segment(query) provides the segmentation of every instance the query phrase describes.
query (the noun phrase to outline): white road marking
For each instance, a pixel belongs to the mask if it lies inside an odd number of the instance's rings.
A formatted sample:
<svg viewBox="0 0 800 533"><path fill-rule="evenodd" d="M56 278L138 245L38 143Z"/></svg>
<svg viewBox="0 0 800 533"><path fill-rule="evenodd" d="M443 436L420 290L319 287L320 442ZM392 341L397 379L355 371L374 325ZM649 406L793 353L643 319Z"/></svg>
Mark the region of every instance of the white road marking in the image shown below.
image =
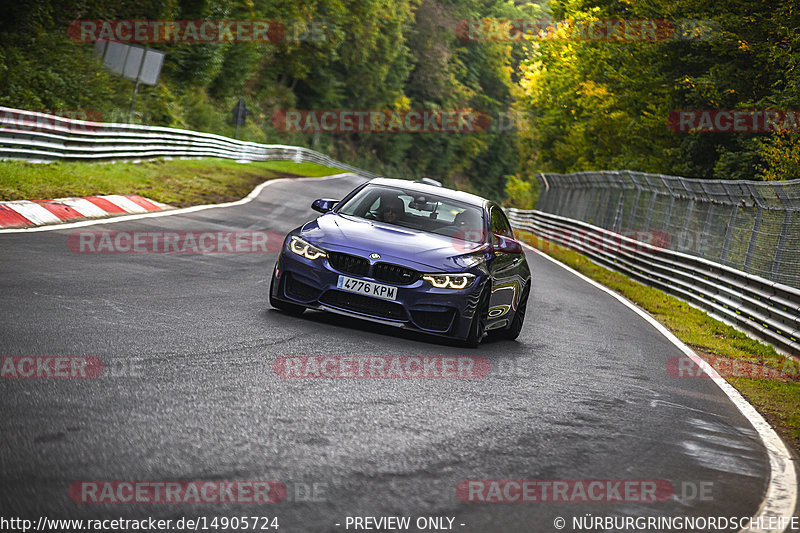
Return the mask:
<svg viewBox="0 0 800 533"><path fill-rule="evenodd" d="M753 517L754 522L768 525L772 519L779 523L780 518L791 520L797 504L798 490L798 480L793 457L780 437L763 417L739 392L719 375L715 369L659 322L642 309L621 295L582 274L581 273L523 242L522 245L568 271L588 283L612 296L642 317L708 374L757 431L767 452L770 464L770 479L766 494L758 511ZM788 523L783 530L750 528L743 529L738 533L779 533L788 531Z"/></svg>

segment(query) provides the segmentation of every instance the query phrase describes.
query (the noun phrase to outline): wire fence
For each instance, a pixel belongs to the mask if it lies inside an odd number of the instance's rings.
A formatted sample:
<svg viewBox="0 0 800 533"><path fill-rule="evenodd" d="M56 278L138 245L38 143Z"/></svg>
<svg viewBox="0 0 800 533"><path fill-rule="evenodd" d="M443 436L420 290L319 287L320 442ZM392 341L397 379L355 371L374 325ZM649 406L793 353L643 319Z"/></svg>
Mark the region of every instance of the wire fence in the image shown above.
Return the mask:
<svg viewBox="0 0 800 533"><path fill-rule="evenodd" d="M777 182L702 180L627 171L604 171L567 174L539 174L541 188L537 210L581 221L622 234L637 236L641 239L657 239L660 247L703 258L778 283L800 289L800 180Z"/></svg>

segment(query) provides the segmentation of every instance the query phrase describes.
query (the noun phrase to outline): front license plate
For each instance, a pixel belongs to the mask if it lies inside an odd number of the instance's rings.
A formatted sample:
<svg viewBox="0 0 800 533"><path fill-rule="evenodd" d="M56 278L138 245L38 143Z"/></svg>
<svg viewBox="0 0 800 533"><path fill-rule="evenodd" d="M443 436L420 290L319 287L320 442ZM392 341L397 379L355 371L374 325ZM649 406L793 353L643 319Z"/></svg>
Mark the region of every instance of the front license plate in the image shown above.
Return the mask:
<svg viewBox="0 0 800 533"><path fill-rule="evenodd" d="M397 295L397 287L379 284L371 282L343 276L339 276L337 286L339 288L351 292L371 296L388 300L395 300Z"/></svg>

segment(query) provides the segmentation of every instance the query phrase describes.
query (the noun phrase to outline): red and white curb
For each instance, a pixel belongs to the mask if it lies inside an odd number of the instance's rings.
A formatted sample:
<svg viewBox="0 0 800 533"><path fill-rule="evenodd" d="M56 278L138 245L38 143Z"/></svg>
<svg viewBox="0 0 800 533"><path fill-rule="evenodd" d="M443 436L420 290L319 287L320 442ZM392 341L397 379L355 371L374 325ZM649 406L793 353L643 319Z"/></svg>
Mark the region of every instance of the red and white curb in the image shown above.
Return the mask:
<svg viewBox="0 0 800 533"><path fill-rule="evenodd" d="M55 224L27 227L4 227L0 221L0 234L54 231L98 225L102 225L142 219L186 214L213 209L218 209L247 204L257 198L266 187L276 184L294 181L303 181L312 180L321 181L332 179L351 177L361 177L353 173L346 172L327 176L317 177L283 178L271 179L260 184L245 198L235 201L218 204L202 205L183 208L176 208L150 200L138 197L152 204L161 206L162 211L156 212L120 213L119 216L108 217L106 213L102 219L69 221L61 224ZM21 202L0 202L0 209L7 204ZM104 199L119 196L111 195L97 198ZM125 195L126 198L131 199L133 195ZM64 200L53 200L59 202Z"/></svg>
<svg viewBox="0 0 800 533"><path fill-rule="evenodd" d="M85 219L101 218L118 215L140 214L166 210L175 208L168 205L136 195L106 195L77 198L67 198L48 200L29 201L25 200L0 202L0 228L23 228L62 223Z"/></svg>

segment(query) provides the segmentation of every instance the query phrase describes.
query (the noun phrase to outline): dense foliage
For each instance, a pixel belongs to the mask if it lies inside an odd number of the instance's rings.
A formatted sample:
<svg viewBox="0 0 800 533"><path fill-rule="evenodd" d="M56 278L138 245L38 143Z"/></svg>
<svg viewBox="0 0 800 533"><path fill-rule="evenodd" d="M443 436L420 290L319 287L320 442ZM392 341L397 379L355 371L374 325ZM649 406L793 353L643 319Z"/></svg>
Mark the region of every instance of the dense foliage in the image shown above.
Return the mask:
<svg viewBox="0 0 800 533"><path fill-rule="evenodd" d="M278 42L162 43L149 45L167 53L159 85L140 88L134 120L142 123L195 129L233 136L231 109L241 96L251 113L239 136L248 140L311 146L339 158L389 175L410 176L427 175L495 197L502 197L505 177L518 169L515 134L495 131L476 133L287 133L275 129L272 118L277 111L342 109L365 110L441 110L474 109L490 114L509 109L513 99L510 43L466 43L456 38L455 27L460 19L494 16L538 17L536 6L517 8L501 1L369 0L321 0L299 3L289 0L32 0L3 6L0 33L0 105L36 110L96 110L107 120L125 121L134 84L107 73L92 55L92 45L67 39L67 28L73 20L120 19L183 20L279 20L287 30L286 37Z"/></svg>
<svg viewBox="0 0 800 533"><path fill-rule="evenodd" d="M800 5L794 0L737 0L729 3L701 0L558 0L553 2L553 16L557 19L668 19L685 29L685 22L696 22L699 30L652 42L604 42L542 40L529 43L526 60L522 63L524 96L517 105L528 114L531 126L523 142L531 156L526 170L565 172L604 169L629 169L686 176L722 179L800 179L798 130L786 132L744 133L673 132L667 126L668 116L676 110L800 110Z"/></svg>
<svg viewBox="0 0 800 533"><path fill-rule="evenodd" d="M36 110L97 110L106 120L125 121L134 85L107 72L92 54L92 44L70 41L66 30L73 20L102 19L202 20L279 20L288 31L280 42L161 43L149 45L167 53L159 85L140 87L134 121L234 135L230 109L243 96L251 114L238 136L249 140L311 146L348 162L393 176L428 176L524 207L536 196L535 172L624 169L726 179L784 179L800 177L799 142L796 133L678 133L666 128L670 111L682 109L799 109L800 8L795 0L668 0L551 0L543 5L499 0L318 0L300 3L285 0L29 0L0 6L0 105ZM457 31L459 21L481 19L581 19L592 18L696 20L709 21L714 35L649 42L598 42L571 39L461 40ZM356 110L473 109L494 117L493 128L481 133L288 133L275 128L273 114L291 110L351 109Z"/></svg>

